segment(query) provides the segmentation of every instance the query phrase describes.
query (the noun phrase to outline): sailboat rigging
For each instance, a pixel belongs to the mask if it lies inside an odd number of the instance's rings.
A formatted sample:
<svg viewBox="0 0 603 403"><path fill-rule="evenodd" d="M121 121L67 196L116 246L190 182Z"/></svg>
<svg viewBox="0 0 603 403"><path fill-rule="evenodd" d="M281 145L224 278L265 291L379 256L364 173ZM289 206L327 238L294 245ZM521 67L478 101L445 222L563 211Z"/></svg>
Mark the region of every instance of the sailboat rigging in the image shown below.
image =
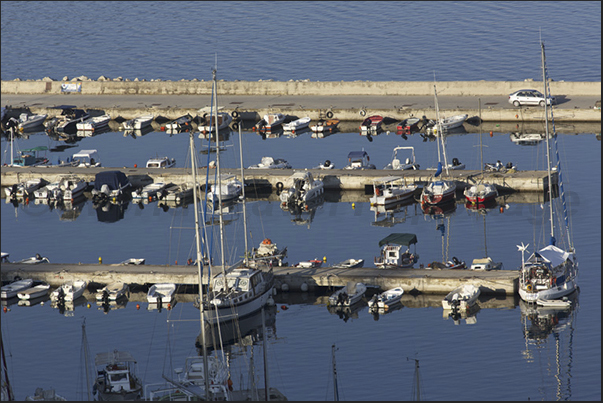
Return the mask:
<svg viewBox="0 0 603 403"><path fill-rule="evenodd" d="M555 132L552 105L549 111L549 105L545 102L544 109L548 186L550 237L549 245L535 252L525 261L523 257L528 245L517 245L522 254L521 274L519 280L519 294L524 301L544 304L544 301L564 298L578 289L576 279L578 271L578 265L574 247L570 237L569 220L566 205L557 146L557 137ZM561 240L566 244L564 249L556 245L554 213L553 208L553 189L552 172L555 168L559 181L558 184L563 207L564 221L565 226L558 229L565 233ZM547 99L549 91L544 42L541 42L542 75L543 79L544 95ZM549 112L553 123L553 131L552 135L556 149L556 166L552 168L549 128Z"/></svg>

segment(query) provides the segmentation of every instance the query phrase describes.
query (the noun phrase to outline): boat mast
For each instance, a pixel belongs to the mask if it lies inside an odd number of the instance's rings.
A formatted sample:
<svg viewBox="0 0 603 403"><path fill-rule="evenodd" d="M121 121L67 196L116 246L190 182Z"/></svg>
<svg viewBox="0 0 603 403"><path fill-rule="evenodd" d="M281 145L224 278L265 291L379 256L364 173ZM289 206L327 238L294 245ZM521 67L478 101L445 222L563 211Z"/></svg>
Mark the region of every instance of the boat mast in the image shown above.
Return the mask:
<svg viewBox="0 0 603 403"><path fill-rule="evenodd" d="M244 265L247 266L248 264L248 237L247 230L246 207L246 199L244 177L243 159L243 155L242 148L243 148L242 141L242 132L241 125L239 125L239 140L240 162L241 172L242 194L242 199L244 232L244 242L245 246L244 257Z"/></svg>
<svg viewBox="0 0 603 403"><path fill-rule="evenodd" d="M204 321L204 302L202 286L202 259L199 229L199 218L197 198L197 189L196 166L195 162L196 158L194 144L193 131L189 132L193 182L193 195L195 219L195 234L197 254L198 281L199 293L200 322L203 353L203 362L205 386L205 393L208 398L209 396L209 377L206 375L209 373L208 366L208 360L206 346L206 339Z"/></svg>
<svg viewBox="0 0 603 403"><path fill-rule="evenodd" d="M445 145L441 122L440 118L438 101L437 100L437 92L435 83L434 82L434 87L435 103L436 109L437 129L438 135L440 139L442 146L442 151L444 162L444 166L447 176L449 173L447 161ZM439 146L438 149L438 158L440 157L439 152Z"/></svg>
<svg viewBox="0 0 603 403"><path fill-rule="evenodd" d="M546 145L548 184L550 223L550 233L551 237L550 242L551 246L555 244L553 215L553 199L551 171L550 144L549 140L548 109L548 94L545 67L545 54L544 43L541 39L541 49L542 69L544 93L544 107L545 127Z"/></svg>
<svg viewBox="0 0 603 403"><path fill-rule="evenodd" d="M333 371L334 391L334 399L335 401L339 401L339 396L337 378L336 362L335 358L335 354L336 348L334 343L332 346L332 363Z"/></svg>
<svg viewBox="0 0 603 403"><path fill-rule="evenodd" d="M221 179L219 142L218 123L218 118L217 85L217 59L216 64L212 71L214 94L214 117L215 131L214 131L216 146L216 159L217 181L217 185L219 216L220 238L221 247L220 248L222 269L224 273L224 277L226 277L225 272L226 264L224 254L224 241L223 220L221 188ZM225 287L228 287L226 283L226 279L224 279ZM210 144L211 142L211 134L210 136Z"/></svg>
<svg viewBox="0 0 603 403"><path fill-rule="evenodd" d="M269 384L269 377L267 359L267 338L265 320L265 308L266 307L262 306L261 311L262 328L263 350L264 372L265 401L270 401Z"/></svg>

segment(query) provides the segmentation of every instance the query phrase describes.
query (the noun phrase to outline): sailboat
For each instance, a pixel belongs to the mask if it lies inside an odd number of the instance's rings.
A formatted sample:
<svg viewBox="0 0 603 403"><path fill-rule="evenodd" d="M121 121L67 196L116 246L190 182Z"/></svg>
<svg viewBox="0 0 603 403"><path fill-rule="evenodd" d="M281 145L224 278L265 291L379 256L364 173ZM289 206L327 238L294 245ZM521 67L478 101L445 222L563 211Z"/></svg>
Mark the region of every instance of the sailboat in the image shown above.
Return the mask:
<svg viewBox="0 0 603 403"><path fill-rule="evenodd" d="M208 291L211 296L202 306L204 320L214 323L240 318L254 313L266 305L273 292L274 278L271 267L266 271L256 268L252 268L248 263L247 233L245 211L245 190L242 186L242 192L245 234L245 250L244 259L228 267L224 255L224 244L222 211L219 210L222 272L212 278ZM221 188L220 161L220 152L217 148L216 161L217 188ZM240 147L241 183L244 183L244 175L242 155L242 147ZM217 87L216 70L213 70L213 93L217 95ZM217 113L217 96L214 96L214 113ZM222 194L218 192L218 205L222 205ZM214 120L216 126L218 121L217 116ZM240 128L238 134L241 138Z"/></svg>
<svg viewBox="0 0 603 403"><path fill-rule="evenodd" d="M552 120L552 107L545 104L544 109L546 136L548 184L550 235L550 241L548 245L534 252L528 259L524 261L524 253L529 245L516 245L522 254L522 262L519 280L519 295L525 302L534 302L559 299L569 295L578 289L576 279L578 271L578 265L574 247L570 237L569 223L567 209L565 205L565 199L561 169L556 141L557 139L554 126L552 135L556 150L556 167L552 168L551 157L551 150L549 137L549 112ZM552 175L553 169L558 173L559 193L563 206L563 225L556 229L563 234L561 240L564 244L565 249L556 245L555 230L555 219L553 211L553 192ZM549 91L544 44L541 40L541 52L544 95L548 98Z"/></svg>
<svg viewBox="0 0 603 403"><path fill-rule="evenodd" d="M421 196L421 203L429 205L441 204L447 202L453 201L456 193L456 185L455 181L439 180L432 180L425 186L423 188ZM437 169L433 177L436 178L441 174L443 169L445 169L448 176L450 167L447 163L446 151L442 128L440 127L441 123L439 116L439 110L437 98L437 91L434 83L434 92L436 109L438 130L437 131L439 140L438 145L438 164ZM442 153L444 161L444 165L442 166L440 153L440 141L442 148Z"/></svg>

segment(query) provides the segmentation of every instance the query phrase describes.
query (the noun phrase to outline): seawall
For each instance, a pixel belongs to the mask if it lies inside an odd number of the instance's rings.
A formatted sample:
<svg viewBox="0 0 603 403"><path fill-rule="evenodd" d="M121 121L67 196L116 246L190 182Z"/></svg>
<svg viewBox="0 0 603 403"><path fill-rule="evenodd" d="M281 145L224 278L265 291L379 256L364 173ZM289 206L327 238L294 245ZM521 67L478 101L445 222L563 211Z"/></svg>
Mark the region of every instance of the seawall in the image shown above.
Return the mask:
<svg viewBox="0 0 603 403"><path fill-rule="evenodd" d="M290 80L285 82L269 81L219 81L220 95L265 95L284 96L329 95L350 96L354 95L409 96L432 96L434 92L434 82L368 81L339 82L297 81ZM132 81L117 79L98 80L78 79L60 81L48 79L43 80L11 81L1 81L1 94L61 94L64 84L81 84L80 93L90 95L212 95L212 81L172 81ZM542 84L538 81L449 81L437 82L438 94L448 96L506 96L517 89L526 88L540 88ZM601 82L578 82L550 81L551 93L569 96L601 96Z"/></svg>

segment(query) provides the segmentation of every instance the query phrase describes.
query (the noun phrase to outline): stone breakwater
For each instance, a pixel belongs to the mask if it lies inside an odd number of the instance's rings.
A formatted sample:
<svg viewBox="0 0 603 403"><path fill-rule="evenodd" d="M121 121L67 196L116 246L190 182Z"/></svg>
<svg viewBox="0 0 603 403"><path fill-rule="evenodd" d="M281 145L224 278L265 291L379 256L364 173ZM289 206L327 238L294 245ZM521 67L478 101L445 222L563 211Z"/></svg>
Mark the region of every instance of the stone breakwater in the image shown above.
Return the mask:
<svg viewBox="0 0 603 403"><path fill-rule="evenodd" d="M434 92L434 82L369 81L335 82L326 82L303 80L292 80L284 82L271 81L223 81L219 82L220 94L225 95L322 96L326 95L337 96L432 96ZM95 80L82 76L75 78L65 77L61 80L55 80L49 77L37 80L24 80L18 79L1 82L1 94L58 94L65 92L66 84L79 84L78 93L92 95L211 95L213 82L200 80L184 80L176 81L125 79L121 77L112 79L102 76ZM437 82L438 95L447 96L506 96L517 89L528 88L541 88L541 82L532 80L516 81L482 81L449 81ZM569 96L601 96L601 82L578 82L550 81L551 93Z"/></svg>

